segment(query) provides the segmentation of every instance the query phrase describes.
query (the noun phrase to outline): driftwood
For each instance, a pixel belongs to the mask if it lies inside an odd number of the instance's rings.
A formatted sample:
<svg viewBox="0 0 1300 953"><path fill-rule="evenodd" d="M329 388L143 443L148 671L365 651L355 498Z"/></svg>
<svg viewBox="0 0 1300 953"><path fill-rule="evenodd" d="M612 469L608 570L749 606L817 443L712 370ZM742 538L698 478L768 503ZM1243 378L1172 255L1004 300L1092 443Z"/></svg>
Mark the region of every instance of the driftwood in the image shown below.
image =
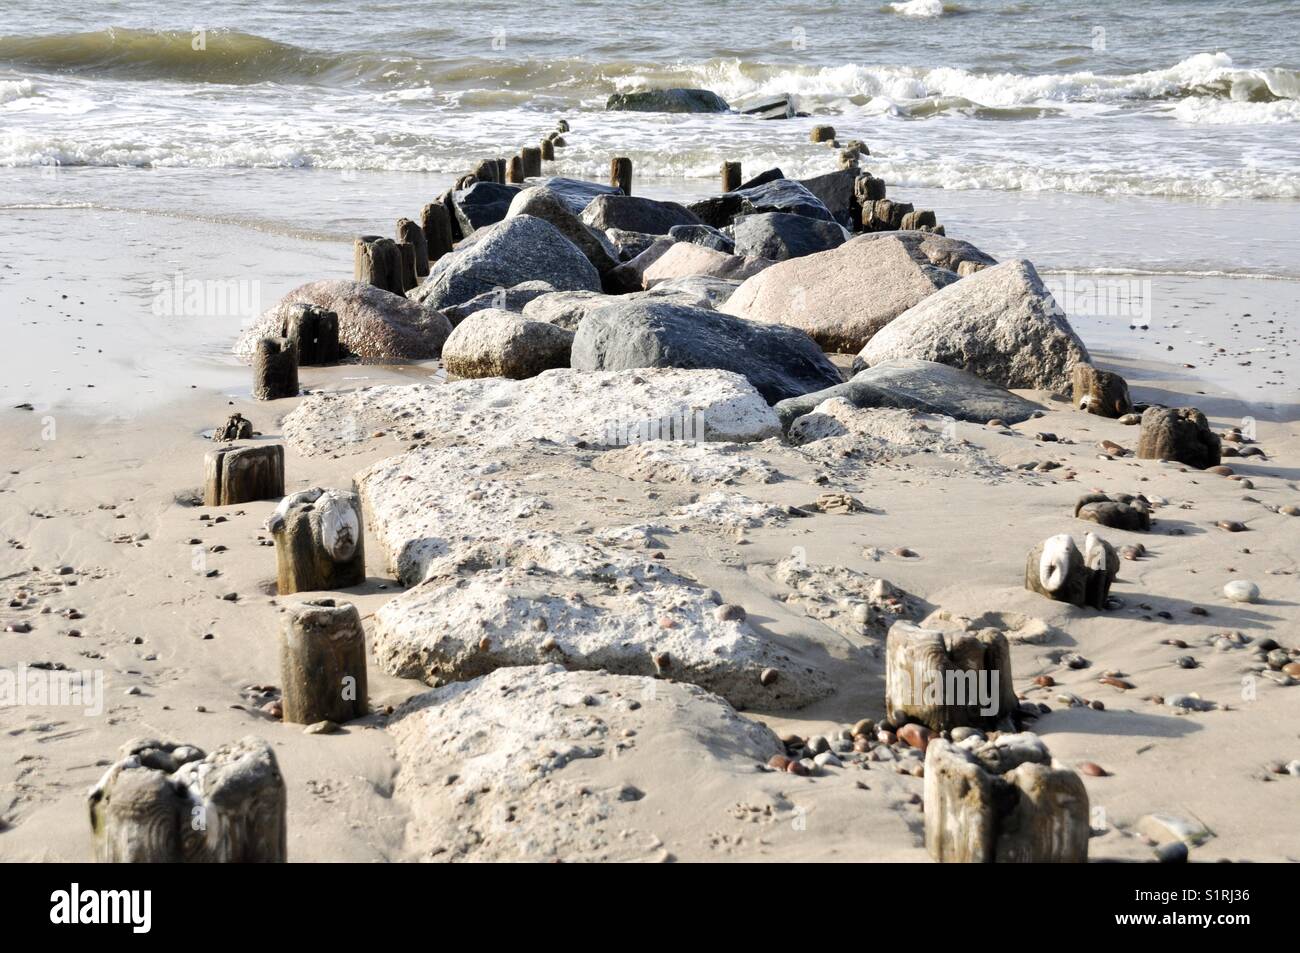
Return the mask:
<svg viewBox="0 0 1300 953"><path fill-rule="evenodd" d="M1089 799L1081 778L1071 770L1052 766L1046 749L1034 735L1001 735L991 742L957 745L937 737L927 745L924 778L925 844L934 861L950 863L1086 863L1090 832Z"/></svg>
<svg viewBox="0 0 1300 953"><path fill-rule="evenodd" d="M286 496L267 521L267 528L273 537L276 546L278 591L281 596L302 591L338 590L365 582L364 537L360 503L355 493L330 489L313 488Z"/></svg>
<svg viewBox="0 0 1300 953"><path fill-rule="evenodd" d="M259 400L271 400L299 396L298 369L298 353L293 341L283 337L263 337L257 342L253 356L253 377L252 396Z"/></svg>
<svg viewBox="0 0 1300 953"><path fill-rule="evenodd" d="M341 724L365 715L368 711L365 637L359 614L351 603L335 604L334 600L327 599L290 606L284 616L280 634L281 682L284 722L311 724L326 720Z"/></svg>
<svg viewBox="0 0 1300 953"><path fill-rule="evenodd" d="M428 260L433 263L452 250L454 242L452 232L450 210L444 202L437 201L426 204L423 208L421 214L422 229L425 235Z"/></svg>
<svg viewBox="0 0 1300 953"><path fill-rule="evenodd" d="M397 237L399 243L409 243L414 247L415 259L415 273L418 279L427 276L429 272L429 260L427 240L422 226L407 218L400 218L397 223Z"/></svg>
<svg viewBox="0 0 1300 953"><path fill-rule="evenodd" d="M372 285L399 295L403 295L405 290L402 285L401 254L396 243L386 237L369 235L357 238L354 243L354 280Z"/></svg>
<svg viewBox="0 0 1300 953"><path fill-rule="evenodd" d="M287 853L286 792L274 753L264 741L249 737L206 754L194 747L144 739L129 741L121 750L122 757L104 774L88 796L95 857L101 862L165 863L218 863L285 862Z"/></svg>
<svg viewBox="0 0 1300 953"><path fill-rule="evenodd" d="M737 190L742 182L742 163L733 161L724 161L721 166L721 191L725 193Z"/></svg>
<svg viewBox="0 0 1300 953"><path fill-rule="evenodd" d="M341 357L338 320L337 313L312 304L298 303L290 306L282 323L281 334L295 344L300 366L337 364Z"/></svg>
<svg viewBox="0 0 1300 953"><path fill-rule="evenodd" d="M251 439L254 435L253 424L240 413L236 412L231 414L223 425L215 429L212 436L213 441L226 442L244 439Z"/></svg>
<svg viewBox="0 0 1300 953"><path fill-rule="evenodd" d="M224 506L284 496L284 447L277 444L217 448L205 454L204 506Z"/></svg>
<svg viewBox="0 0 1300 953"><path fill-rule="evenodd" d="M1085 549L1082 553L1070 535L1062 534L1052 537L1035 547L1028 555L1025 576L1025 587L1056 601L1066 602L1081 607L1105 609L1111 586L1118 573L1119 563L1115 550L1108 542L1090 533L1085 539Z"/></svg>
<svg viewBox="0 0 1300 953"><path fill-rule="evenodd" d="M1126 382L1119 374L1099 370L1089 363L1080 362L1073 365L1071 373L1074 406L1089 413L1115 419L1132 412L1133 407Z"/></svg>
<svg viewBox="0 0 1300 953"><path fill-rule="evenodd" d="M526 146L520 149L519 155L523 168L524 178L530 178L540 177L542 173L542 163L541 151L538 147Z"/></svg>
<svg viewBox="0 0 1300 953"><path fill-rule="evenodd" d="M610 171L610 185L621 189L624 194L630 196L632 192L632 160L627 157L616 157L611 160Z"/></svg>
<svg viewBox="0 0 1300 953"><path fill-rule="evenodd" d="M989 729L1013 724L1010 719L1018 704L1013 688L1010 651L1005 635L993 629L945 634L896 621L887 634L885 715L892 724L920 723L939 733L958 727Z"/></svg>

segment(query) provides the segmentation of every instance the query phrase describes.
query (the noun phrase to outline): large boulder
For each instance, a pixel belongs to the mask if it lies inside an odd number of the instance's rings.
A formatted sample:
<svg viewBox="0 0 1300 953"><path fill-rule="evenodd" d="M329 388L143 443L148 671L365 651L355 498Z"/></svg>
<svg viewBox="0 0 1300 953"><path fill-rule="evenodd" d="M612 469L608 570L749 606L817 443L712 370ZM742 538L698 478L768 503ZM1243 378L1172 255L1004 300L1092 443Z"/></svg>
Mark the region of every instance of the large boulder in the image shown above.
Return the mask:
<svg viewBox="0 0 1300 953"><path fill-rule="evenodd" d="M639 301L669 302L704 308L714 308L713 299L707 288L688 284L663 283L651 289L623 295L613 295L586 291L558 292L540 296L528 304L522 311L523 316L534 321L542 321L575 331L586 315L608 305L622 302Z"/></svg>
<svg viewBox="0 0 1300 953"><path fill-rule="evenodd" d="M775 408L786 431L799 418L812 412L822 402L840 397L856 408L892 408L918 411L981 424L996 418L1009 423L1017 423L1028 419L1041 410L1038 405L962 370L934 362L911 359L897 359L872 367L857 374L850 380L824 390L781 401Z"/></svg>
<svg viewBox="0 0 1300 953"><path fill-rule="evenodd" d="M663 240L663 236L614 228L605 230L606 236L616 249L620 261L625 262L632 260L658 242Z"/></svg>
<svg viewBox="0 0 1300 953"><path fill-rule="evenodd" d="M484 181L478 181L466 189L455 191L452 196L453 206L462 234L468 236L478 229L492 225L504 219L511 202L520 190L518 186Z"/></svg>
<svg viewBox="0 0 1300 953"><path fill-rule="evenodd" d="M737 217L734 224L734 253L741 256L762 258L774 261L783 261L832 249L844 243L851 236L840 224L789 213L761 213Z"/></svg>
<svg viewBox="0 0 1300 953"><path fill-rule="evenodd" d="M628 111L682 113L718 113L730 111L730 106L722 97L708 90L693 88L670 88L666 89L614 94L607 99L606 109L612 111Z"/></svg>
<svg viewBox="0 0 1300 953"><path fill-rule="evenodd" d="M968 242L933 233L914 230L897 230L893 231L864 233L856 237L852 241L866 243L891 239L902 243L915 260L923 264L929 264L956 273L963 263L970 263L981 268L997 264L996 260Z"/></svg>
<svg viewBox="0 0 1300 953"><path fill-rule="evenodd" d="M602 194L623 194L619 187L564 177L547 177L530 181L534 186L546 189L556 195L574 215L580 216L582 212L593 199Z"/></svg>
<svg viewBox="0 0 1300 953"><path fill-rule="evenodd" d="M491 308L520 313L529 302L542 295L556 292L555 288L545 281L528 281L509 288L499 288L479 295L461 304L447 307L443 311L454 327L470 315Z"/></svg>
<svg viewBox="0 0 1300 953"><path fill-rule="evenodd" d="M683 242L674 244L657 257L641 272L642 284L647 288L652 288L661 282L688 277L704 277L743 281L771 266L773 262L768 259L731 255L695 244Z"/></svg>
<svg viewBox="0 0 1300 953"><path fill-rule="evenodd" d="M505 218L529 215L546 221L554 226L585 255L599 273L603 274L619 264L619 252L604 233L587 225L572 211L560 194L543 187L530 187L517 193L511 202Z"/></svg>
<svg viewBox="0 0 1300 953"><path fill-rule="evenodd" d="M503 310L487 309L469 316L454 329L443 346L442 359L448 373L463 378L501 377L520 379L532 377L547 369L567 367L574 333L553 324L528 319L522 315Z"/></svg>
<svg viewBox="0 0 1300 953"><path fill-rule="evenodd" d="M590 371L656 367L713 368L742 373L769 403L828 387L843 380L839 372L808 336L792 328L749 322L710 310L667 303L636 302L614 304L589 314L580 325L574 340L571 362L573 369Z"/></svg>
<svg viewBox="0 0 1300 953"><path fill-rule="evenodd" d="M668 234L675 241L697 244L711 249L729 254L735 254L735 241L718 229L708 225L700 224L698 225L678 225L671 228Z"/></svg>
<svg viewBox="0 0 1300 953"><path fill-rule="evenodd" d="M661 257L678 244L672 239L666 236L661 236L648 247L629 260L623 263L603 276L604 289L611 294L625 294L645 289L644 273Z"/></svg>
<svg viewBox="0 0 1300 953"><path fill-rule="evenodd" d="M798 181L782 178L765 182L736 192L743 202L741 211L745 214L757 214L767 212L785 212L833 222L834 216L824 203L810 190Z"/></svg>
<svg viewBox="0 0 1300 953"><path fill-rule="evenodd" d="M700 220L684 206L676 202L660 201L637 196L613 194L596 196L582 213L582 221L589 226L603 230L614 228L629 231L660 235L667 235L674 226L700 224Z"/></svg>
<svg viewBox="0 0 1300 953"><path fill-rule="evenodd" d="M882 327L938 290L958 280L954 273L916 262L901 242L860 243L854 239L834 249L782 262L745 281L720 311L757 321L786 324L805 330L828 352L854 353L862 348Z"/></svg>
<svg viewBox="0 0 1300 953"><path fill-rule="evenodd" d="M395 360L425 360L437 358L451 329L450 321L440 312L369 284L352 281L329 280L306 283L290 292L242 333L234 348L238 358L250 363L258 340L265 336L283 337L285 320L296 304L310 304L335 313L338 318L340 344L347 354L368 362Z"/></svg>
<svg viewBox="0 0 1300 953"><path fill-rule="evenodd" d="M878 332L859 353L860 362L868 367L898 358L917 358L963 368L989 381L1010 388L1040 389L1063 395L1071 392L1071 370L1075 363L1089 360L1088 353L1029 261L1011 260L972 274L924 299Z"/></svg>
<svg viewBox="0 0 1300 953"><path fill-rule="evenodd" d="M528 215L519 215L484 229L474 245L443 257L434 265L424 283L409 296L429 307L439 309L464 303L481 294L531 281L545 281L558 290L600 290L600 274L581 251L550 223Z"/></svg>
<svg viewBox="0 0 1300 953"><path fill-rule="evenodd" d="M835 220L847 228L853 228L855 199L854 188L858 173L856 169L844 169L797 181L813 194L831 213Z"/></svg>
<svg viewBox="0 0 1300 953"><path fill-rule="evenodd" d="M734 293L742 285L742 280L715 277L706 275L690 275L658 281L652 290L659 293L680 292L696 296L707 301L709 307L719 309Z"/></svg>

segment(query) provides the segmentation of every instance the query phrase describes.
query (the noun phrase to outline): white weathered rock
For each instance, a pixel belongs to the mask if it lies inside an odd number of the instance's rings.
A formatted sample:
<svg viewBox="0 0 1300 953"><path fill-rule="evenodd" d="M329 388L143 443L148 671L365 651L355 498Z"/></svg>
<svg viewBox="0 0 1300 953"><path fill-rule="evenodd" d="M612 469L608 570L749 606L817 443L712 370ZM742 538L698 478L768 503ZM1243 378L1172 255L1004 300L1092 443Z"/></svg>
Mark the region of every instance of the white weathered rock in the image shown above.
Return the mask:
<svg viewBox="0 0 1300 953"><path fill-rule="evenodd" d="M484 309L466 317L451 333L443 345L442 358L448 372L462 378L503 377L517 379L533 377L545 370L568 367L574 332L546 322L530 320L518 314L498 309Z"/></svg>
<svg viewBox="0 0 1300 953"><path fill-rule="evenodd" d="M784 522L788 514L784 508L754 500L743 495L719 491L708 495L693 503L677 508L668 518L694 526L710 526L734 529L757 528L764 525Z"/></svg>
<svg viewBox="0 0 1300 953"><path fill-rule="evenodd" d="M751 443L780 433L778 416L743 376L726 371L649 368L589 373L556 368L524 381L489 379L459 381L442 385L381 386L342 394L316 393L308 396L282 423L286 442L305 456L339 451L366 442L376 431L401 440L421 439L416 434L477 441L486 447L516 445L529 439L544 439L571 445L580 442L613 447L633 442L627 435L662 430L683 420L701 439Z"/></svg>
<svg viewBox="0 0 1300 953"><path fill-rule="evenodd" d="M720 815L734 804L734 783L783 749L771 730L737 715L724 701L692 685L640 677L566 671L557 665L502 669L474 682L453 684L418 696L399 709L389 723L400 765L395 796L409 804L413 817L406 836L428 859L596 861L666 859L683 846L664 840L676 826L662 812L684 804L696 819ZM682 800L682 779L689 777L689 802Z"/></svg>
<svg viewBox="0 0 1300 953"><path fill-rule="evenodd" d="M679 441L653 440L606 452L593 461L594 469L648 482L699 484L769 483L776 479L777 471L760 459L743 451L740 445L721 443L691 443Z"/></svg>
<svg viewBox="0 0 1300 953"><path fill-rule="evenodd" d="M1224 585L1223 590L1225 597L1234 602L1247 603L1257 603L1260 597L1259 587L1255 583L1245 580L1233 580Z"/></svg>
<svg viewBox="0 0 1300 953"><path fill-rule="evenodd" d="M873 337L860 352L860 361L868 367L901 357L928 360L960 368L1003 387L1047 390L1056 393L1070 393L1072 365L1090 360L1088 353L1029 261L1014 260L984 269L947 287L903 313Z"/></svg>
<svg viewBox="0 0 1300 953"><path fill-rule="evenodd" d="M645 289L650 289L662 282L696 276L742 281L762 272L774 264L771 260L761 258L732 255L689 242L676 242L644 270L642 278Z"/></svg>

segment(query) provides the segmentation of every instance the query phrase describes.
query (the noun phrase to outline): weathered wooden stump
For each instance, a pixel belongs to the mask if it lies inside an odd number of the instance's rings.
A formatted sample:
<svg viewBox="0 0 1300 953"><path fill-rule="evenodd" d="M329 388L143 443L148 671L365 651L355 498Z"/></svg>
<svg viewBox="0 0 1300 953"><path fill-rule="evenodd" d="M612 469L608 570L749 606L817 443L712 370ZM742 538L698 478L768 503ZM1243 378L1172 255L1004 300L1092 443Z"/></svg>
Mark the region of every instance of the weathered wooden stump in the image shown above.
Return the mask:
<svg viewBox="0 0 1300 953"><path fill-rule="evenodd" d="M987 729L1008 725L1018 703L1013 688L1009 646L1004 634L994 629L949 634L923 629L905 622L895 622L887 634L885 715L895 726L916 722L940 733L960 726Z"/></svg>
<svg viewBox="0 0 1300 953"><path fill-rule="evenodd" d="M298 303L290 306L282 323L281 334L295 344L299 366L319 366L337 363L342 356L340 347L338 318L336 313L312 304Z"/></svg>
<svg viewBox="0 0 1300 953"><path fill-rule="evenodd" d="M359 613L351 603L335 604L334 600L325 599L291 606L284 616L280 636L281 680L284 721L306 725L326 720L341 724L365 715L368 709L365 636Z"/></svg>
<svg viewBox="0 0 1300 953"><path fill-rule="evenodd" d="M516 155L509 158L507 168L506 177L507 183L514 184L522 184L526 178L523 160L520 156Z"/></svg>
<svg viewBox="0 0 1300 953"><path fill-rule="evenodd" d="M372 285L399 295L403 294L401 264L401 255L395 242L385 237L371 235L358 237L354 243L354 280Z"/></svg>
<svg viewBox="0 0 1300 953"><path fill-rule="evenodd" d="M485 159L479 161L472 170L472 174L480 181L489 182L497 182L498 167L495 159Z"/></svg>
<svg viewBox="0 0 1300 953"><path fill-rule="evenodd" d="M1075 518L1094 522L1106 527L1131 531L1148 531L1151 527L1151 506L1149 501L1142 495L1122 494L1110 495L1097 493L1083 495L1076 503L1074 513Z"/></svg>
<svg viewBox="0 0 1300 953"><path fill-rule="evenodd" d="M472 173L468 173L458 178L455 183L453 191L462 191L466 190L479 181L478 176Z"/></svg>
<svg viewBox="0 0 1300 953"><path fill-rule="evenodd" d="M904 214L900 221L900 230L920 230L937 226L937 219L933 210L923 209Z"/></svg>
<svg viewBox="0 0 1300 953"><path fill-rule="evenodd" d="M96 861L107 862L156 863L224 863L285 862L287 853L286 792L274 753L264 741L249 737L206 754L194 747L144 739L132 740L121 748L122 757L102 777L89 794L89 808Z"/></svg>
<svg viewBox="0 0 1300 953"><path fill-rule="evenodd" d="M1071 372L1074 407L1089 413L1116 419L1132 411L1133 407L1126 382L1119 374L1099 370L1089 363L1080 362L1073 365Z"/></svg>
<svg viewBox="0 0 1300 953"><path fill-rule="evenodd" d="M429 260L427 240L422 226L407 218L400 218L397 223L397 236L399 243L409 243L415 248L415 272L418 279L427 276L429 272Z"/></svg>
<svg viewBox="0 0 1300 953"><path fill-rule="evenodd" d="M875 202L886 198L886 186L884 180L867 173L856 176L854 184L854 192L859 204L868 209Z"/></svg>
<svg viewBox="0 0 1300 953"><path fill-rule="evenodd" d="M913 211L913 206L909 203L900 203L887 199L882 199L874 202L869 206L864 205L863 220L864 231L891 231L900 229L904 216Z"/></svg>
<svg viewBox="0 0 1300 953"><path fill-rule="evenodd" d="M815 125L810 132L810 138L811 142L816 143L830 142L836 139L836 135L834 127L829 125Z"/></svg>
<svg viewBox="0 0 1300 953"><path fill-rule="evenodd" d="M539 148L542 161L554 161L555 155L553 141L544 137L539 143Z"/></svg>
<svg viewBox="0 0 1300 953"><path fill-rule="evenodd" d="M538 147L526 146L520 149L519 155L522 164L525 178L541 177L542 172L542 163L541 151Z"/></svg>
<svg viewBox="0 0 1300 953"><path fill-rule="evenodd" d="M215 428L211 438L215 441L226 442L244 439L251 439L254 435L252 423L237 412L230 415L225 423L219 427Z"/></svg>
<svg viewBox="0 0 1300 953"><path fill-rule="evenodd" d="M277 444L217 448L205 454L204 506L224 506L284 496L284 447Z"/></svg>
<svg viewBox="0 0 1300 953"><path fill-rule="evenodd" d="M739 188L742 181L742 163L734 161L724 161L721 166L721 191L725 193L734 191Z"/></svg>
<svg viewBox="0 0 1300 953"><path fill-rule="evenodd" d="M624 194L630 196L632 192L632 160L627 157L616 157L611 160L610 171L610 185L621 189Z"/></svg>
<svg viewBox="0 0 1300 953"><path fill-rule="evenodd" d="M1110 544L1090 533L1085 540L1085 551L1081 552L1070 535L1062 534L1050 538L1034 548L1028 555L1025 576L1025 587L1056 601L1066 602L1081 607L1105 608L1110 588L1118 572L1118 557Z"/></svg>
<svg viewBox="0 0 1300 953"><path fill-rule="evenodd" d="M401 242L397 244L401 260L401 279L403 294L419 285L419 279L417 275L417 258L415 246L408 242Z"/></svg>
<svg viewBox="0 0 1300 953"><path fill-rule="evenodd" d="M252 396L259 400L273 400L299 396L298 369L298 353L293 341L284 337L263 337L257 342L253 356L253 377Z"/></svg>
<svg viewBox="0 0 1300 953"><path fill-rule="evenodd" d="M1150 407L1142 415L1137 453L1138 458L1173 460L1201 470L1221 463L1221 439L1210 428L1204 415L1196 408L1172 408Z"/></svg>
<svg viewBox="0 0 1300 953"><path fill-rule="evenodd" d="M337 590L363 583L365 579L364 534L360 503L355 493L330 489L312 488L285 497L265 525L275 541L277 560L277 581L279 595L285 595L301 591Z"/></svg>
<svg viewBox="0 0 1300 953"><path fill-rule="evenodd" d="M938 863L1086 863L1090 832L1089 799L1081 778L1071 770L1052 766L1046 750L1033 735L1003 735L970 749L937 737L926 748L924 783L925 842L928 853Z"/></svg>
<svg viewBox="0 0 1300 953"><path fill-rule="evenodd" d="M570 123L565 119L562 118L557 121L556 130L561 133L570 131Z"/></svg>
<svg viewBox="0 0 1300 953"><path fill-rule="evenodd" d="M452 235L450 210L441 200L425 204L421 213L421 222L426 241L428 261L434 263L453 249L454 241Z"/></svg>

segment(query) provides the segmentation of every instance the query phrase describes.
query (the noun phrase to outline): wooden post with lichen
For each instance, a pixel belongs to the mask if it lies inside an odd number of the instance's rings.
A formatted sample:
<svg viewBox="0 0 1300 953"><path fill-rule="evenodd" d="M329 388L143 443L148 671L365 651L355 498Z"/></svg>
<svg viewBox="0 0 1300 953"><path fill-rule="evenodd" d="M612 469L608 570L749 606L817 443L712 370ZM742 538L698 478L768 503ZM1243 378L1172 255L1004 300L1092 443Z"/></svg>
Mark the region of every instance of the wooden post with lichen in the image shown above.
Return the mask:
<svg viewBox="0 0 1300 953"><path fill-rule="evenodd" d="M341 356L337 313L309 303L296 303L289 306L281 326L281 335L294 343L300 366L337 364Z"/></svg>
<svg viewBox="0 0 1300 953"><path fill-rule="evenodd" d="M419 282L416 263L417 259L415 246L409 242L401 242L396 244L400 255L402 294L418 286Z"/></svg>
<svg viewBox="0 0 1300 953"><path fill-rule="evenodd" d="M552 140L544 138L540 140L538 147L543 161L553 161L555 157L554 146Z"/></svg>
<svg viewBox="0 0 1300 953"><path fill-rule="evenodd" d="M993 629L971 632L946 633L920 628L903 621L892 624L886 639L886 718L898 726L908 723L923 724L937 733L961 727L992 729L1007 724L1017 705L1012 680L1010 652L1005 635Z"/></svg>
<svg viewBox="0 0 1300 953"><path fill-rule="evenodd" d="M427 241L423 228L419 224L408 218L400 218L397 223L397 237L399 243L409 243L415 248L415 271L417 278L425 277L429 272L429 261Z"/></svg>
<svg viewBox="0 0 1300 953"><path fill-rule="evenodd" d="M341 724L365 715L368 711L365 636L359 613L353 604L324 599L290 606L283 619L280 635L281 681L284 722L311 724L326 720Z"/></svg>
<svg viewBox="0 0 1300 953"><path fill-rule="evenodd" d="M286 496L266 523L276 547L278 594L286 595L302 591L338 590L363 583L365 579L364 534L360 502L356 493L316 487Z"/></svg>
<svg viewBox="0 0 1300 953"><path fill-rule="evenodd" d="M721 166L721 189L723 193L731 192L738 189L742 181L742 163L734 161L724 161Z"/></svg>
<svg viewBox="0 0 1300 953"><path fill-rule="evenodd" d="M523 160L520 156L516 155L509 158L507 168L506 177L507 183L514 184L522 184L526 178Z"/></svg>
<svg viewBox="0 0 1300 953"><path fill-rule="evenodd" d="M259 339L254 349L252 365L253 375L252 396L259 400L272 400L299 396L298 367L298 354L296 346L291 339L282 337L264 337Z"/></svg>
<svg viewBox="0 0 1300 953"><path fill-rule="evenodd" d="M621 189L625 195L632 196L632 176L633 172L632 161L629 157L616 157L611 160L610 171L610 185Z"/></svg>
<svg viewBox="0 0 1300 953"><path fill-rule="evenodd" d="M284 447L276 444L221 447L208 452L205 456L204 506L225 506L265 499L284 497Z"/></svg>
<svg viewBox="0 0 1300 953"><path fill-rule="evenodd" d="M450 210L444 202L436 201L424 205L421 214L421 226L425 235L428 260L432 264L451 251L454 244L452 232Z"/></svg>
<svg viewBox="0 0 1300 953"><path fill-rule="evenodd" d="M354 243L354 280L375 286L401 296L405 290L402 284L402 259L397 244L392 240L382 236L369 235L358 237Z"/></svg>
<svg viewBox="0 0 1300 953"><path fill-rule="evenodd" d="M542 173L542 159L540 147L526 146L520 149L519 155L523 168L524 178L540 177Z"/></svg>
<svg viewBox="0 0 1300 953"><path fill-rule="evenodd" d="M137 738L122 746L120 759L103 775L88 796L95 860L107 863L224 863L285 862L287 855L286 793L275 755L266 742L248 736L205 755L198 747Z"/></svg>

